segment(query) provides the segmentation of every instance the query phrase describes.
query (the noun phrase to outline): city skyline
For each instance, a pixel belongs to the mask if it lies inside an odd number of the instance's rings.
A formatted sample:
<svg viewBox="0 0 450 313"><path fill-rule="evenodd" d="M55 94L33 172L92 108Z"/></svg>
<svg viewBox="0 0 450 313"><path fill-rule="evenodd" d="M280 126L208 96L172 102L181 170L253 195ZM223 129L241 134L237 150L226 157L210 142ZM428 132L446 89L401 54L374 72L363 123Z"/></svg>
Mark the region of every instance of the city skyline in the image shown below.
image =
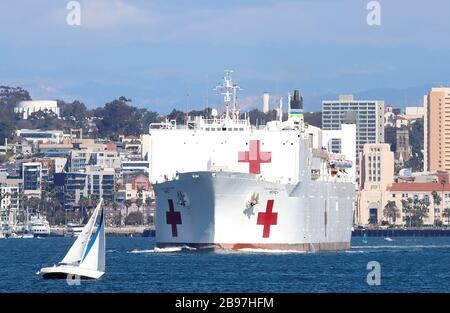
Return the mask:
<svg viewBox="0 0 450 313"><path fill-rule="evenodd" d="M2 85L21 86L30 91L33 99L81 100L90 108L99 106L123 95L133 99L133 104L167 114L174 107L180 110L201 108L207 105L221 108L221 97L215 95L213 88L220 80L222 71L229 68L235 70L235 78L243 88L240 99L242 108L259 106L264 90L275 96L286 96L288 91L299 89L305 100L305 110L318 111L323 100L336 98L339 94L353 93L357 99L381 99L394 106L421 105L422 97L432 86L450 85L447 73L450 66L435 60L444 59L450 49L450 45L439 40L448 36L450 32L445 14L450 6L446 1L436 0L430 12L430 4L417 1L381 1L381 26L367 25L368 1L257 1L214 3L203 1L90 1L81 1L81 25L69 26L66 22L68 1L27 2L27 10L23 10L24 1L0 3L4 17L0 23L0 48L2 52L0 80ZM432 46L430 42L440 42Z"/></svg>

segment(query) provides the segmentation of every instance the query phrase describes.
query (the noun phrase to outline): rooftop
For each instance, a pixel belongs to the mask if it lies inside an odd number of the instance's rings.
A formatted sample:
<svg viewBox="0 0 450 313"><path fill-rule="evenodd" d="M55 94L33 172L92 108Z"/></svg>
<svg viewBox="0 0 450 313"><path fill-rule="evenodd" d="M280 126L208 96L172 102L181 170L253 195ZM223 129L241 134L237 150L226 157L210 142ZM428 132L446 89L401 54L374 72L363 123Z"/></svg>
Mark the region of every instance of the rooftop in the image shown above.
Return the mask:
<svg viewBox="0 0 450 313"><path fill-rule="evenodd" d="M427 192L438 191L438 192L443 190L446 191L450 191L450 184L446 184L442 185L441 183L393 183L390 188L389 186L388 190L392 192L399 191L415 191L419 192L423 191Z"/></svg>

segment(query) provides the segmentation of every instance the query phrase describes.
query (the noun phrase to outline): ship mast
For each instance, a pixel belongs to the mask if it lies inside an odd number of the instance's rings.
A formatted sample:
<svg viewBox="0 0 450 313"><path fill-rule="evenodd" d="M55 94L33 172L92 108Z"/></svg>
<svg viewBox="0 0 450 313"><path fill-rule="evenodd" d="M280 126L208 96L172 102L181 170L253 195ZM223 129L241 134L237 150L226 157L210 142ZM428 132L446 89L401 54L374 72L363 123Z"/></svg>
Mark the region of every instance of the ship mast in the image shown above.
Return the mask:
<svg viewBox="0 0 450 313"><path fill-rule="evenodd" d="M237 108L237 92L241 89L237 83L232 83L232 76L233 70L224 70L224 76L222 84L215 87L215 90L220 94L224 96L224 102L226 108L225 119L229 119L230 115L230 107L232 114L232 118L235 119L238 113ZM231 109L231 100L233 96L233 105Z"/></svg>

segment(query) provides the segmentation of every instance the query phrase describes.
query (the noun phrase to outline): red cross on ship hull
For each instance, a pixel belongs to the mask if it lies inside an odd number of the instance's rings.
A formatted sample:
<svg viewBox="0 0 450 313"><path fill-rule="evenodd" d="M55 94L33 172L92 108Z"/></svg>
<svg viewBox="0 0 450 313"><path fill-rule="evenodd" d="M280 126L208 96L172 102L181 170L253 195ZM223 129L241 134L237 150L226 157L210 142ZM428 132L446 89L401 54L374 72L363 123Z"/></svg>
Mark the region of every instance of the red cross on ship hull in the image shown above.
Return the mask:
<svg viewBox="0 0 450 313"><path fill-rule="evenodd" d="M274 213L272 212L274 203L274 200L268 200L267 203L266 210L267 211L258 213L257 224L258 225L263 225L263 238L269 238L270 236L270 227L273 225L277 225L277 219L278 213Z"/></svg>
<svg viewBox="0 0 450 313"><path fill-rule="evenodd" d="M271 152L262 152L260 145L260 140L250 140L249 146L249 151L242 151L238 152L238 162L249 162L249 173L254 174L261 174L261 163L271 163Z"/></svg>
<svg viewBox="0 0 450 313"><path fill-rule="evenodd" d="M175 211L174 208L173 200L172 199L168 199L169 209L170 210L166 212L166 220L168 225L171 225L172 237L178 237L177 226L182 224L181 214L179 211Z"/></svg>

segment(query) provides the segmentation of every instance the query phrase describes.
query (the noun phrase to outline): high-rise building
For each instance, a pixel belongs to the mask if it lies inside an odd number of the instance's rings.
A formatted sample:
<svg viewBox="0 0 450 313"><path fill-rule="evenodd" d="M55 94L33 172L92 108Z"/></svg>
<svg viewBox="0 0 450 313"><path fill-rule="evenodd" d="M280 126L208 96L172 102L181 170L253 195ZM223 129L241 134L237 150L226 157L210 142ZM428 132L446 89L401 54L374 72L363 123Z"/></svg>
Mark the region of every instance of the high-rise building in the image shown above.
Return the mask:
<svg viewBox="0 0 450 313"><path fill-rule="evenodd" d="M433 88L424 99L424 166L426 171L436 171L441 170L446 171L450 171L450 88L440 87L442 88Z"/></svg>
<svg viewBox="0 0 450 313"><path fill-rule="evenodd" d="M322 102L322 128L325 130L334 130L338 129L348 116L348 111L353 111L356 116L356 130L357 134L355 155L362 151L364 144L369 143L384 143L384 101L378 100L355 100L353 95L341 95L338 100L327 100Z"/></svg>

